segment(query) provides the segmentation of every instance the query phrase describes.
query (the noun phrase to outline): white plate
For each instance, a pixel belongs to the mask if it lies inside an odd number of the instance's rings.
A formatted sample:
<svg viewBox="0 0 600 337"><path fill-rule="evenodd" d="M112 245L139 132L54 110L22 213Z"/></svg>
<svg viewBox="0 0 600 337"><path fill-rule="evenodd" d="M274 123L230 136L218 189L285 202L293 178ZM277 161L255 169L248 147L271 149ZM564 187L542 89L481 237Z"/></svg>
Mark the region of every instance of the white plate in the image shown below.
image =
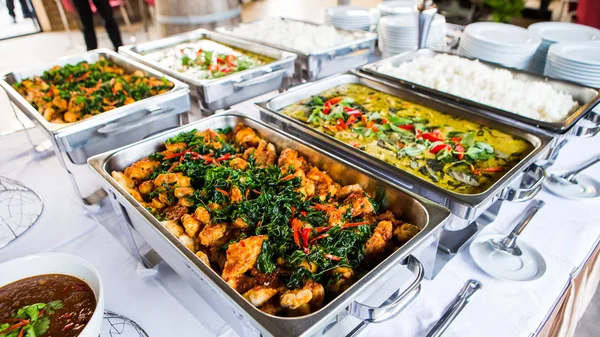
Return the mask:
<svg viewBox="0 0 600 337"><path fill-rule="evenodd" d="M524 28L513 25L489 22L480 22L478 23L469 24L465 29L465 33L480 41L484 41L488 43L500 46L520 48L533 47L535 50L541 43L541 38L534 36Z"/></svg>
<svg viewBox="0 0 600 337"><path fill-rule="evenodd" d="M600 66L600 43L579 42L581 43L561 43L550 46L549 55L552 54L559 58L584 65L595 66Z"/></svg>
<svg viewBox="0 0 600 337"><path fill-rule="evenodd" d="M554 69L562 71L568 73L572 73L575 75L587 77L595 77L600 79L600 67L594 68L584 68L558 60L550 59L550 58L546 60L548 61Z"/></svg>
<svg viewBox="0 0 600 337"><path fill-rule="evenodd" d="M517 245L522 251L522 256L516 256L500 251L495 250L487 241L491 239L501 239L505 236L497 235L490 235L477 238L470 244L469 250L472 257L479 268L491 276L501 280L518 281L522 282L535 280L541 277L546 271L546 264L542 255L534 248L521 240L517 240Z"/></svg>
<svg viewBox="0 0 600 337"><path fill-rule="evenodd" d="M537 47L532 45L528 46L516 47L508 47L495 44L484 41L478 40L474 38L467 34L464 34L461 39L461 42L474 46L478 48L484 49L495 52L504 54L531 55L537 51Z"/></svg>
<svg viewBox="0 0 600 337"><path fill-rule="evenodd" d="M533 24L528 27L528 30L540 37L547 43L571 41L581 41L600 40L600 30L595 28L579 24L564 22L542 22Z"/></svg>
<svg viewBox="0 0 600 337"><path fill-rule="evenodd" d="M394 1L386 1L381 3L377 5L377 9L379 9L381 13L385 15L389 15L406 14L415 13L415 6L421 1L417 0L398 0Z"/></svg>

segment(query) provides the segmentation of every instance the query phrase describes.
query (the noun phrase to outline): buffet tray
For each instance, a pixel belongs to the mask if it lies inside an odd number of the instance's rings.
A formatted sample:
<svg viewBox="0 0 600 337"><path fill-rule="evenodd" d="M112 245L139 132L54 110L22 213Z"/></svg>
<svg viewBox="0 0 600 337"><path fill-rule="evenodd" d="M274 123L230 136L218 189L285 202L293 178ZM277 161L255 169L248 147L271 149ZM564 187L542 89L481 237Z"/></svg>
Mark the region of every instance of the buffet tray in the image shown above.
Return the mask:
<svg viewBox="0 0 600 337"><path fill-rule="evenodd" d="M491 118L501 119L513 123L517 121L525 125L543 129L552 134L563 134L572 131L577 135L585 134L590 136L589 132L574 127L580 119L585 118L593 121L598 117L592 110L600 101L600 90L583 86L579 84L537 75L529 72L509 68L496 64L478 60L482 64L490 67L508 71L518 80L527 81L544 82L557 90L570 94L580 104L580 108L570 113L568 117L562 122L551 122L541 121L468 99L431 88L390 75L384 74L377 71L378 66L390 63L394 66L398 66L404 63L409 62L420 57L432 57L436 55L447 53L428 49L421 49L407 52L363 66L360 71L371 75L378 79L380 79L413 89L433 96L445 99L456 104L467 106L470 110L484 115ZM459 57L471 59L460 55ZM596 134L600 129L597 127ZM578 128L585 128L584 125Z"/></svg>
<svg viewBox="0 0 600 337"><path fill-rule="evenodd" d="M294 74L294 63L297 55L254 42L250 42L231 36L203 29L193 31L172 36L159 40L133 45L124 46L119 48L119 53L180 80L189 85L192 90L192 94L199 99L200 105L203 109L212 111L227 108L235 104L280 88L286 89L289 84L289 80ZM209 39L222 44L274 58L274 62L228 75L220 78L212 79L196 79L164 66L144 56L144 54L159 49L171 47L184 42L195 41L200 39Z"/></svg>
<svg viewBox="0 0 600 337"><path fill-rule="evenodd" d="M140 140L149 135L181 125L179 116L190 109L189 89L187 85L162 73L126 58L108 49L97 49L83 54L61 58L55 61L35 66L29 69L12 71L2 75L0 84L6 92L10 100L29 118L41 128L59 150L67 155L72 163L79 165L85 164L88 157ZM153 96L94 116L77 122L65 124L52 123L48 121L23 97L13 88L12 84L34 76L41 76L43 72L56 65L62 66L86 61L92 63L99 61L101 57L113 62L127 72L132 73L137 70L141 70L150 75L159 78L164 77L175 85L169 92Z"/></svg>
<svg viewBox="0 0 600 337"><path fill-rule="evenodd" d="M122 207L134 228L159 255L185 279L201 295L211 302L213 307L240 335L285 336L308 336L323 335L331 325L347 316L360 317L359 323L381 321L395 316L408 303L403 298L413 299L418 293L423 273L421 265L411 254L430 239L444 224L450 214L447 209L409 192L386 180L291 136L236 112L225 112L155 136L125 147L92 157L87 162L100 178L104 187ZM214 271L193 254L150 213L110 176L112 170L122 170L136 161L152 153L163 149L163 143L169 138L186 131L197 129L234 127L241 122L252 128L263 138L274 144L278 149L289 148L295 149L342 184L359 183L368 192L383 196L382 207L392 211L408 221L420 227L421 231L412 239L397 250L348 289L318 311L302 317L278 317L266 314L254 307L232 288ZM357 302L367 299L365 295L378 288L377 284L390 276L391 271L406 262L416 277L410 287L381 309ZM388 296L396 294L401 285L397 283L395 292L391 292Z"/></svg>
<svg viewBox="0 0 600 337"><path fill-rule="evenodd" d="M261 119L303 139L327 149L333 153L373 173L395 182L417 194L425 197L449 208L454 216L467 220L474 220L497 200L522 201L531 199L541 188L541 182L545 175L544 169L536 167L526 175L533 175L534 179L527 188L519 188L524 177L524 173L537 159L546 156L552 137L537 131L521 128L473 113L466 109L437 99L425 94L415 92L405 87L380 82L350 73L346 73L303 86L279 95L265 102L255 103L261 111ZM440 187L433 183L420 178L372 156L363 153L349 145L314 129L302 122L278 112L281 109L289 105L337 86L351 83L360 84L451 115L463 117L472 121L525 139L533 145L535 149L484 192L477 194L459 194Z"/></svg>
<svg viewBox="0 0 600 337"><path fill-rule="evenodd" d="M262 41L254 41L256 42L297 54L295 80L299 83L306 81L310 82L353 69L368 63L370 55L374 53L377 36L376 33L336 28L341 31L347 31L355 34L359 34L361 37L353 41L336 46L328 49L320 50L316 52L308 53L281 46L274 41L271 43L266 43ZM239 25L216 28L218 32L235 36L231 34L231 30ZM281 18L284 20L301 22L312 25L318 26L320 24L306 21Z"/></svg>

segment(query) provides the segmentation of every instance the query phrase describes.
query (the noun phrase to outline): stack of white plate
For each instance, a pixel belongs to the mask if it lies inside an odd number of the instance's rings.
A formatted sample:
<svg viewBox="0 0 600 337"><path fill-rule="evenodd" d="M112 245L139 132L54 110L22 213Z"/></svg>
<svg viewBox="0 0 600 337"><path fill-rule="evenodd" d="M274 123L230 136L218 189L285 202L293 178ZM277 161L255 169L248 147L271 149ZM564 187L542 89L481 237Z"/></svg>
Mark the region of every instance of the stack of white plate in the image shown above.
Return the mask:
<svg viewBox="0 0 600 337"><path fill-rule="evenodd" d="M544 74L551 77L557 78L579 83L589 87L600 88L600 43L596 42L576 42L574 43L560 43L552 45L549 49L546 62Z"/></svg>
<svg viewBox="0 0 600 337"><path fill-rule="evenodd" d="M459 45L459 55L483 60L518 69L526 69L542 40L526 29L513 25L489 22L481 22L468 25L465 29Z"/></svg>
<svg viewBox="0 0 600 337"><path fill-rule="evenodd" d="M381 16L393 15L406 14L414 12L414 7L422 1L418 0L395 0L393 1L385 1L377 5L377 9L381 12Z"/></svg>
<svg viewBox="0 0 600 337"><path fill-rule="evenodd" d="M555 43L562 42L578 42L600 40L600 30L589 26L566 22L540 22L529 26L528 30L543 40L533 56L529 70L539 74L543 74L545 66L547 53L550 46Z"/></svg>
<svg viewBox="0 0 600 337"><path fill-rule="evenodd" d="M380 17L380 14L378 10L364 7L350 6L339 6L330 8L325 11L325 23L343 29L350 29L368 31L377 24Z"/></svg>
<svg viewBox="0 0 600 337"><path fill-rule="evenodd" d="M382 53L382 57L385 58L417 48L418 31L417 26L417 14L412 11L402 14L384 16L379 22L378 31L379 49ZM436 15L432 23L427 41L427 48L444 49L445 45L445 34L446 36L445 25L446 21L444 15Z"/></svg>

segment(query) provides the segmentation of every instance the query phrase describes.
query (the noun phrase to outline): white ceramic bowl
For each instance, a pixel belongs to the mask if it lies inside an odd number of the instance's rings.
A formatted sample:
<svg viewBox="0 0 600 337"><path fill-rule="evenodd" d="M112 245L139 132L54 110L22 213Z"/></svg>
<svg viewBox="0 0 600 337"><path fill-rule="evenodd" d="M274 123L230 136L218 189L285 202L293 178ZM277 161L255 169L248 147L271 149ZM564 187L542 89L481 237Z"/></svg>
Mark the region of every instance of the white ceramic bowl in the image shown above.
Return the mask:
<svg viewBox="0 0 600 337"><path fill-rule="evenodd" d="M0 273L0 287L22 279L39 275L50 274L60 274L72 276L82 280L87 283L94 292L97 304L91 319L81 332L78 337L98 337L101 329L104 313L104 294L102 282L99 274L92 265L80 258L72 255L61 253L44 253L18 258L0 263L0 270L10 272L4 272Z"/></svg>

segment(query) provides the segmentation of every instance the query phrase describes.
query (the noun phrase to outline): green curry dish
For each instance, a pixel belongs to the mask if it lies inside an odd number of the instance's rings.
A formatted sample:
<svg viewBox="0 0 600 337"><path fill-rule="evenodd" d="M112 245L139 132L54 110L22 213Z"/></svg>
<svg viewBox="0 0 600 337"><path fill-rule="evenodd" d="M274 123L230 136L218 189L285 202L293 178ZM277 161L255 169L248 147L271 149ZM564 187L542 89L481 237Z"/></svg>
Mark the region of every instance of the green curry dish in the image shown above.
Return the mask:
<svg viewBox="0 0 600 337"><path fill-rule="evenodd" d="M348 84L336 87L283 108L281 112L339 140L399 168L448 190L463 194L477 194L485 191L496 181L532 151L533 146L525 140L472 122L459 117L449 115L358 84Z"/></svg>

